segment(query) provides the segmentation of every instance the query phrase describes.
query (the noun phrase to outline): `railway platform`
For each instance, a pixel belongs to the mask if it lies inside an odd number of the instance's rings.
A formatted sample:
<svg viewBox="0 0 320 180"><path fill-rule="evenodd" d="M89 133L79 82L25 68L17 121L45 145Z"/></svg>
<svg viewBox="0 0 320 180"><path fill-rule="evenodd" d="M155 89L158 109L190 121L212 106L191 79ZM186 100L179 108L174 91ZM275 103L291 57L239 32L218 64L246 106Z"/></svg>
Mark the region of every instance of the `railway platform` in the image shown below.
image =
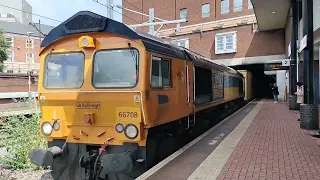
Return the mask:
<svg viewBox="0 0 320 180"><path fill-rule="evenodd" d="M252 101L244 107L179 150L143 174L137 179L160 180L217 180L243 179L247 180L292 179L313 179L311 180L320 179L320 151L319 140L310 136L310 132L300 129L297 112L290 111L285 103L274 104L271 100Z"/></svg>

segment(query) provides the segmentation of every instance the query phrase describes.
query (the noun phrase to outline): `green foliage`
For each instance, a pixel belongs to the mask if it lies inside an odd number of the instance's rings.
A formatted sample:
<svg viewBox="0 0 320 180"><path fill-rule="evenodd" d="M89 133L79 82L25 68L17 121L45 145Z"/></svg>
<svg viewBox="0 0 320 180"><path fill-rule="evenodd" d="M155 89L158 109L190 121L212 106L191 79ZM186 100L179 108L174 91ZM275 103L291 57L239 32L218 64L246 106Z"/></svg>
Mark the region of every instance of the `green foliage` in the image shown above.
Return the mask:
<svg viewBox="0 0 320 180"><path fill-rule="evenodd" d="M33 101L27 101L26 105L31 108L34 108L34 112L31 117L19 116L13 116L9 118L3 123L3 127L0 131L0 137L2 136L5 141L3 144L8 154L1 157L0 153L0 165L13 169L23 169L27 168L40 169L36 166L30 162L28 155L29 155L29 151L35 148L47 148L46 138L40 137L40 131L39 127L40 119L39 113L37 111Z"/></svg>
<svg viewBox="0 0 320 180"><path fill-rule="evenodd" d="M4 69L3 62L8 59L7 51L10 46L9 42L6 39L4 35L3 29L2 31L0 28L0 72L3 72L3 67Z"/></svg>

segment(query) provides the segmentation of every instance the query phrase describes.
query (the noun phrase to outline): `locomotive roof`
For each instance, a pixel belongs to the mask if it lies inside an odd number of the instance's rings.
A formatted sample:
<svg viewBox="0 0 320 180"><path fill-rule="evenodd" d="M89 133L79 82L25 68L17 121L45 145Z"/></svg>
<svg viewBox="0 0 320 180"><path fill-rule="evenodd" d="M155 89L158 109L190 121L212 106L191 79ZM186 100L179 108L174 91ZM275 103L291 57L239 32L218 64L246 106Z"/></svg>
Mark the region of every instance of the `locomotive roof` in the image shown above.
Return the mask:
<svg viewBox="0 0 320 180"><path fill-rule="evenodd" d="M124 24L102 16L89 11L80 11L50 31L48 35L44 39L41 44L41 47L45 47L58 40L69 35L81 33L94 32L104 32L112 34L120 35L133 40L141 40L148 51L157 53L189 61L196 62L194 64L215 66L221 70L230 72L231 73L240 74L239 72L233 69L226 66L217 64L202 56L196 53L186 49L168 43L160 39L145 33L134 30L130 28Z"/></svg>

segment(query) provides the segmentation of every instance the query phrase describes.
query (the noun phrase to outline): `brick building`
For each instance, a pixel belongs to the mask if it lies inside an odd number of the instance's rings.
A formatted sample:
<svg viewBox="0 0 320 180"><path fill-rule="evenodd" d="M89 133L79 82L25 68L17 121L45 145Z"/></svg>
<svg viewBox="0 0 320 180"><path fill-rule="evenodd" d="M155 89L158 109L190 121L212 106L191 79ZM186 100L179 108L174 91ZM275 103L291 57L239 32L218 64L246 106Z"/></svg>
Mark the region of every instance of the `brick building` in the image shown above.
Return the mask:
<svg viewBox="0 0 320 180"><path fill-rule="evenodd" d="M175 24L165 25L158 31L157 36L171 42L171 43L185 47L202 55L212 59L216 62L229 66L247 69L250 68L259 73L259 79L256 84L269 80L263 86L257 87L262 91L258 93L271 95L271 92L264 92L264 89L270 89L270 85L269 81L276 82L279 88L280 94L279 98L284 100L288 84L288 70L274 70L268 71L264 69L264 64L280 63L287 58L286 53L285 40L285 27L275 28L269 31L260 31L251 0L163 0L159 1L151 0L123 0L123 23L130 25L139 24L148 22L149 17L126 10L126 8L149 15L149 9L153 8L155 17L165 20L172 20L187 19L189 22L181 23L179 29ZM136 28L141 31L148 32L150 27ZM160 26L155 26L155 32Z"/></svg>
<svg viewBox="0 0 320 180"><path fill-rule="evenodd" d="M167 20L174 20L186 18L188 22L180 24L180 31L175 30L175 25L164 25L157 35L162 37L166 37L175 44L183 46L214 60L218 60L227 65L236 65L241 64L245 61L252 63L262 58L262 61L283 59L285 54L284 37L285 33L284 28L277 29L266 32L259 32L252 4L250 0L202 0L198 1L190 0L166 0L158 1L152 0L148 1L144 0L123 0L123 7L130 9L147 14L149 13L149 8L154 8L155 17ZM142 23L148 21L148 17L133 13L129 11L123 10L123 22L130 25ZM138 28L143 31L148 32L148 27Z"/></svg>
<svg viewBox="0 0 320 180"><path fill-rule="evenodd" d="M0 4L3 6L0 6L0 18L3 19L7 20L11 19L15 19L15 21L27 25L31 22L32 22L32 14L32 6L25 0L0 0ZM14 10L16 9L20 9L22 11Z"/></svg>
<svg viewBox="0 0 320 180"><path fill-rule="evenodd" d="M7 41L11 43L11 47L7 50L9 58L4 62L5 68L4 72L11 73L26 73L28 68L28 60L27 56L29 55L31 60L31 68L34 73L37 73L39 70L39 56L38 56L40 49L40 43L43 38L53 27L45 25L41 25L39 28L39 24L28 25L22 24L18 22L14 22L0 21L0 28L4 31ZM30 36L31 42L28 41L28 32L33 32ZM28 45L30 48L30 53L28 53Z"/></svg>

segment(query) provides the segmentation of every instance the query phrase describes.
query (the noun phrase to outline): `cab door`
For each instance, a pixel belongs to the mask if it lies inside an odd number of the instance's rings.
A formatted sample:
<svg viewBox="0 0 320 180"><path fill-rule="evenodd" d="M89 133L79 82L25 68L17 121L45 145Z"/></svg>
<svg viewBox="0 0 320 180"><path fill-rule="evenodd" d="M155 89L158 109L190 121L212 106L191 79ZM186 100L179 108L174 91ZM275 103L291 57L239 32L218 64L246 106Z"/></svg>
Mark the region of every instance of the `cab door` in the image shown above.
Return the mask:
<svg viewBox="0 0 320 180"><path fill-rule="evenodd" d="M186 77L185 75L186 81L186 88L185 86L186 92L186 103L189 110L189 114L194 112L195 106L194 104L195 100L195 89L194 80L195 76L194 72L194 66L192 62L190 61L185 61L185 71Z"/></svg>

